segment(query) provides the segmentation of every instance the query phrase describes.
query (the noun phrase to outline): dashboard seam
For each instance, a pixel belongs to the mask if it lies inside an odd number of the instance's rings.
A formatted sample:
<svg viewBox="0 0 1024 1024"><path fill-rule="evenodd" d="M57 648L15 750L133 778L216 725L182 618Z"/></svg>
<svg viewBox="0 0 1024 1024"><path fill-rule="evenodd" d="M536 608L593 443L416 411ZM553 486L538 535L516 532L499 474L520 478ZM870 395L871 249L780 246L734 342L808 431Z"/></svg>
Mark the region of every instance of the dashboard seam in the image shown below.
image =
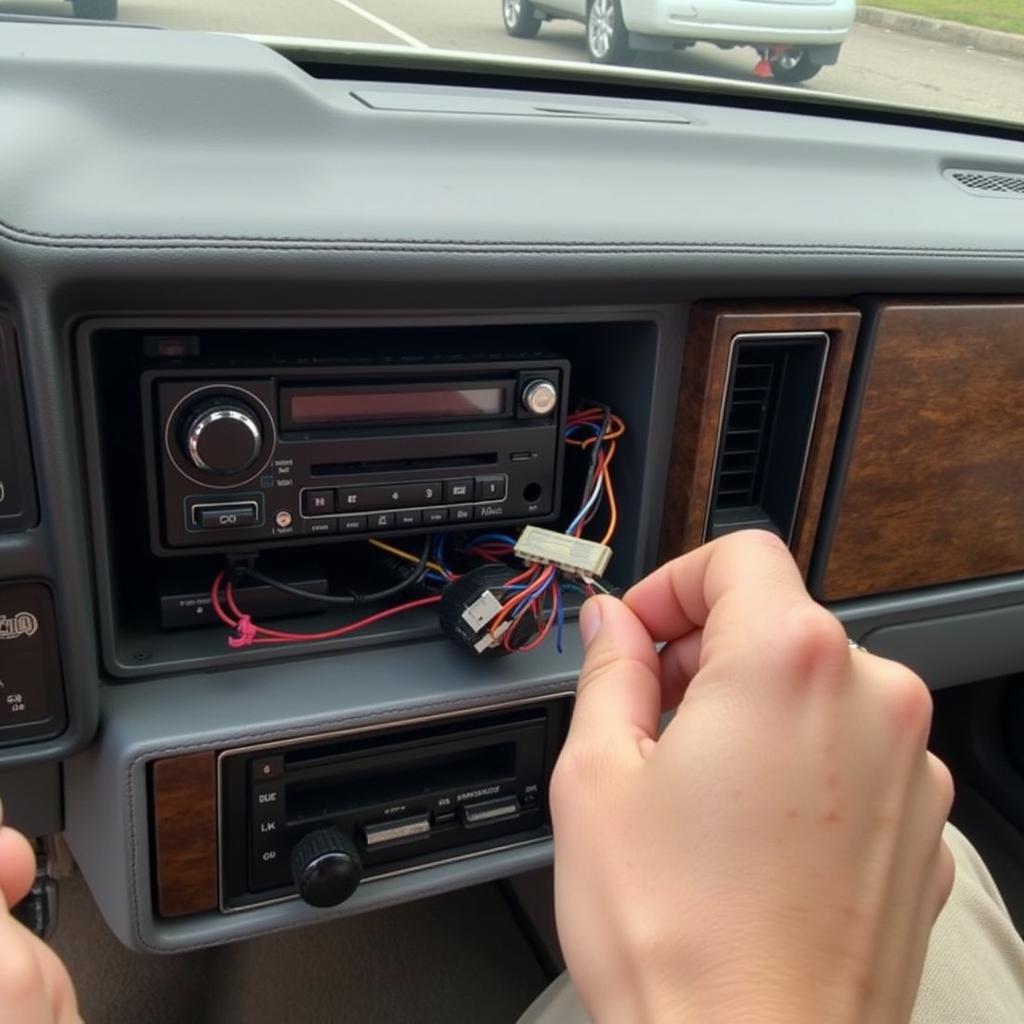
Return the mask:
<svg viewBox="0 0 1024 1024"><path fill-rule="evenodd" d="M399 726L405 719L448 710L471 710L489 699L485 694L474 699L452 698L442 701L403 706L398 713L392 708L320 723L283 729L270 728L232 737L224 742L231 745L270 738L283 739L313 734L341 725L356 727L383 721ZM135 776L138 765L163 755L170 755L218 749L218 744L211 744L207 741L152 748L137 754L129 761L126 770L126 785L128 800L128 832L131 845L129 859L132 920L136 937L140 945L151 952L166 953L168 949L151 945L143 934L139 893L139 847L136 841L136 795ZM521 697L546 696L551 690L572 686L571 677L514 689L502 694L502 700L514 700ZM189 951L209 944L180 946L176 951ZM291 924L272 930L279 931L295 927Z"/></svg>
<svg viewBox="0 0 1024 1024"><path fill-rule="evenodd" d="M789 245L707 241L679 242L624 241L615 242L500 240L492 242L449 239L375 239L369 238L321 239L287 236L177 235L139 236L120 234L63 235L21 229L0 221L0 235L16 243L54 249L151 249L281 251L321 251L487 255L520 254L549 254L638 255L704 253L761 254L833 254L947 256L979 258L1024 258L1024 249L983 249L964 247L917 247L913 246L829 243L796 243Z"/></svg>

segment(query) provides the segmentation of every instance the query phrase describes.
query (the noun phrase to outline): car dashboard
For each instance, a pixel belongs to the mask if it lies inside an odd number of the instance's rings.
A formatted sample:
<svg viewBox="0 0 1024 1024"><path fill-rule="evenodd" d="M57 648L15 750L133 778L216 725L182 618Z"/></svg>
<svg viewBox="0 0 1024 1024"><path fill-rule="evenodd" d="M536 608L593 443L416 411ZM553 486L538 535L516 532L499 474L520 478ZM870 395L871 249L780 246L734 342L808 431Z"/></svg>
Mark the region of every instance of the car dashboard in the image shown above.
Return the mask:
<svg viewBox="0 0 1024 1024"><path fill-rule="evenodd" d="M240 614L217 620L218 580L249 566L319 596L381 586L376 539L404 553L476 531L564 533L588 488L587 463L561 443L576 410L597 407L622 419L614 467L617 522L609 562L583 581L617 593L658 564L737 528L769 528L787 540L811 590L869 650L910 663L936 690L1024 670L1024 490L1019 450L1024 341L1020 194L997 183L1024 179L1019 140L928 121L684 89L671 94L626 76L613 93L595 82L405 69L392 78L355 61L231 36L117 28L85 25L8 24L0 38L0 112L10 140L0 164L0 663L4 676L0 788L10 819L38 837L62 832L109 926L128 947L153 953L189 950L389 905L546 865L553 855L545 786L569 717L581 648L574 621L582 593L566 591L559 642L487 658L452 641L475 590L447 628L431 603L346 633L357 612L254 585L246 598L289 643L248 643ZM301 886L301 869L332 829L361 871L327 895Z"/></svg>

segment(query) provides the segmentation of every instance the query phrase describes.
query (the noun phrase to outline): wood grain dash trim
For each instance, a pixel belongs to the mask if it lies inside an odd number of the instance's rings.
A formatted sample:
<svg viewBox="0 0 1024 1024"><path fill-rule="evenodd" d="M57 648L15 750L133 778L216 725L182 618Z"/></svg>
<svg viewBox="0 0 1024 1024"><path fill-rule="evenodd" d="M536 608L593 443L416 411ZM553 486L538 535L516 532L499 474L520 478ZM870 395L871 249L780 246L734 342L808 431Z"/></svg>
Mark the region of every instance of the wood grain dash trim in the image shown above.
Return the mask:
<svg viewBox="0 0 1024 1024"><path fill-rule="evenodd" d="M830 303L770 304L704 304L693 307L686 339L661 538L661 561L666 561L702 544L712 484L716 449L721 426L723 393L726 387L732 341L737 334L764 334L820 331L829 334L830 345L791 546L798 564L806 575L814 545L860 322L860 312L853 307Z"/></svg>
<svg viewBox="0 0 1024 1024"><path fill-rule="evenodd" d="M153 817L156 891L158 913L165 917L175 917L215 909L218 902L215 755L212 751L154 761L152 768Z"/></svg>
<svg viewBox="0 0 1024 1024"><path fill-rule="evenodd" d="M862 399L830 544L823 555L821 598L836 600L964 581L1024 570L1024 304L1019 300L901 300L880 303L876 311Z"/></svg>

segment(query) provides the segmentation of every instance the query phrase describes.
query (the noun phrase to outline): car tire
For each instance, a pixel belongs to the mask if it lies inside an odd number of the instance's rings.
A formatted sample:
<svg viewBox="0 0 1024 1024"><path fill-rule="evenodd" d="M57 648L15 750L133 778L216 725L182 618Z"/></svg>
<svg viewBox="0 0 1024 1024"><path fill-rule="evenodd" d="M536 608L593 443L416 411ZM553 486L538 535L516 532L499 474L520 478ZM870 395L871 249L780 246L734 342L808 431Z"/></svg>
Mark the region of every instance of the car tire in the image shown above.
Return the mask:
<svg viewBox="0 0 1024 1024"><path fill-rule="evenodd" d="M532 3L527 0L502 0L502 14L505 27L508 34L517 38L534 38L538 33L542 23Z"/></svg>
<svg viewBox="0 0 1024 1024"><path fill-rule="evenodd" d="M590 0L587 11L586 30L586 43L591 62L602 64L631 64L636 54L629 46L628 31L624 22L619 0Z"/></svg>
<svg viewBox="0 0 1024 1024"><path fill-rule="evenodd" d="M117 16L118 0L72 0L73 12L76 18L92 20L115 20Z"/></svg>
<svg viewBox="0 0 1024 1024"><path fill-rule="evenodd" d="M788 83L799 83L813 78L821 69L821 65L813 61L805 50L796 48L768 57L773 76L778 81Z"/></svg>

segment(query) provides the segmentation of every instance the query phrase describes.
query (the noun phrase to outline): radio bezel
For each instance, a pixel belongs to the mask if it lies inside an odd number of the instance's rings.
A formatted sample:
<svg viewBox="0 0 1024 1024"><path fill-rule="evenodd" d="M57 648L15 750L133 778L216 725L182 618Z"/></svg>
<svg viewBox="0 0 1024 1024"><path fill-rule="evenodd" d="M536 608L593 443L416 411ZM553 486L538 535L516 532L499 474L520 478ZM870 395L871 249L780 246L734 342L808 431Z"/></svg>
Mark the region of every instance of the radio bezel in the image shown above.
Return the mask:
<svg viewBox="0 0 1024 1024"><path fill-rule="evenodd" d="M543 762L538 766L543 780L538 802L542 815L542 824L527 831L484 839L473 846L458 847L452 852L417 858L414 849L410 862L380 869L362 879L360 886L406 874L549 840L551 835L548 789L552 770L565 738L575 698L574 690L564 690L542 698L532 697L483 705L457 711L423 715L382 725L378 723L357 726L274 741L266 741L220 751L217 756L216 787L218 838L218 909L226 915L299 899L297 892L279 892L266 896L251 893L238 897L235 886L240 859L238 847L228 848L228 838L239 841L238 817L240 813L245 824L240 836L245 850L244 861L248 859L250 818L248 806L255 782L246 773L253 755L266 755L306 747L317 747L339 740L380 737L382 744L401 742L402 737L424 727L443 727L448 723L465 723L467 730L487 716L507 716L510 729L521 723L512 720L515 713L535 710L544 714L546 730L543 743ZM226 765L233 760L241 766L244 777L246 808L230 807L225 793L229 785ZM425 749L433 744L428 737L422 744ZM228 880L229 870L232 875L232 886Z"/></svg>
<svg viewBox="0 0 1024 1024"><path fill-rule="evenodd" d="M473 528L498 528L554 521L560 516L564 458L563 431L568 410L570 362L554 355L527 359L497 358L437 362L400 360L390 363L321 363L314 366L277 364L272 366L202 365L146 369L140 376L146 459L146 483L151 551L161 558L362 540L377 533L371 521L351 534L342 530L343 513L328 517L336 521L316 533L310 523L326 517L305 515L301 494L308 489L407 484L502 473L512 482L502 504L493 499L444 503L444 508L470 508L469 517L436 524L422 515L417 525L389 527L378 531L392 537ZM508 388L508 409L499 417L380 423L331 429L286 429L282 421L281 394L314 379L324 386L374 386L447 387L501 383ZM172 442L177 419L193 397L219 390L250 393L266 433L258 471L224 485L182 465ZM258 524L223 534L197 530L188 525L189 505L220 501L232 505L236 492L250 491L281 470L278 463L317 446L351 451L384 448L400 453L407 448L437 449L453 463L451 470L412 467L388 471L368 470L322 479L298 472L293 492L277 490L278 479L261 491L266 496ZM516 396L526 381L542 377L554 380L559 388L559 404L550 416L533 416L517 408ZM525 477L541 477L542 499L532 504L509 496L523 494ZM466 465L454 463L471 452L487 454L489 461ZM531 466L514 462L515 448L535 453ZM348 463L343 456L308 458L309 464ZM484 512L509 505L508 513L484 518ZM416 504L393 510L413 513L423 508ZM284 512L288 525L280 527L276 517Z"/></svg>

